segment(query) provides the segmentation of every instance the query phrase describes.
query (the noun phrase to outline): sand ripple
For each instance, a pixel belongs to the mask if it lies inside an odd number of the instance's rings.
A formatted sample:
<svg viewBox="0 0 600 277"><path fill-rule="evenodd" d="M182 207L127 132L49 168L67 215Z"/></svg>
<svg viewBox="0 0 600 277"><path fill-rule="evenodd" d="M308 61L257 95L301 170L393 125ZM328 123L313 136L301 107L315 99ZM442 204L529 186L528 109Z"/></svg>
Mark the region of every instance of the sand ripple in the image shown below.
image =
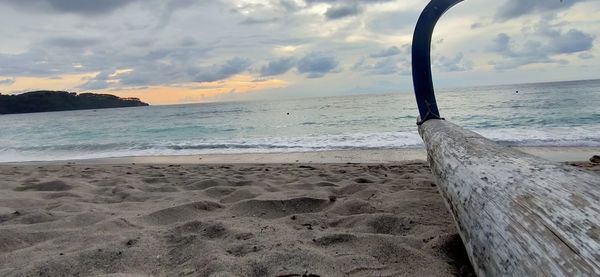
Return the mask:
<svg viewBox="0 0 600 277"><path fill-rule="evenodd" d="M72 165L0 167L0 276L304 276L447 276L468 272L468 264L451 218L442 201L424 163L412 163L372 165L351 164L305 165L106 165L86 166Z"/></svg>

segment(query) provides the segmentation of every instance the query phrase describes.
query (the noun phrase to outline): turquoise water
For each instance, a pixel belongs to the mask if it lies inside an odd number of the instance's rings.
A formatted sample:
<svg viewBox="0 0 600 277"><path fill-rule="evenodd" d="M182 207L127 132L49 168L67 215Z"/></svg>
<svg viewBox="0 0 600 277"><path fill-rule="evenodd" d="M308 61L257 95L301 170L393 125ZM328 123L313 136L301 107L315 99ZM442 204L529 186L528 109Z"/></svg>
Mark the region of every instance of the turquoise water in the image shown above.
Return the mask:
<svg viewBox="0 0 600 277"><path fill-rule="evenodd" d="M180 155L214 153L240 153L331 150L338 149L403 148L423 147L415 126L417 111L414 97L410 92L384 95L367 95L276 101L201 104L60 112L0 116L0 162L35 161L150 155ZM503 144L526 146L600 146L600 80L480 87L439 90L438 101L442 115L447 119Z"/></svg>

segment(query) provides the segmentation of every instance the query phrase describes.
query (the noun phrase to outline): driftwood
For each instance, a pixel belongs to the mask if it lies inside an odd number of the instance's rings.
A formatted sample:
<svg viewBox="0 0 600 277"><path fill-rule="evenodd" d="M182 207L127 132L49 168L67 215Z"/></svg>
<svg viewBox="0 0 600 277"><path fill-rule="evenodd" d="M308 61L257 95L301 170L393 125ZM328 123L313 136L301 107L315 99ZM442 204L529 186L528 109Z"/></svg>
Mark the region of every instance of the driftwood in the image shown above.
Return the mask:
<svg viewBox="0 0 600 277"><path fill-rule="evenodd" d="M426 144L429 162L439 188L454 218L474 268L479 276L600 276L600 175L577 168L548 161L499 145L475 133L443 120L434 119L425 122L419 127L419 131Z"/></svg>

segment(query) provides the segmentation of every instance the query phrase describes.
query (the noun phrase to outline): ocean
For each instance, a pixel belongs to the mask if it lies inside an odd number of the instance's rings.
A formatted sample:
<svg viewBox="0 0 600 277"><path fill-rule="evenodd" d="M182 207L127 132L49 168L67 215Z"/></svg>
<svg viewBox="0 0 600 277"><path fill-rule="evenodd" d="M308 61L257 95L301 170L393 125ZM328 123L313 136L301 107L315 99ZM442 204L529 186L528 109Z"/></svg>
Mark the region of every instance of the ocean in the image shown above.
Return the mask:
<svg viewBox="0 0 600 277"><path fill-rule="evenodd" d="M0 115L0 162L43 161L154 155L184 155L220 153L295 152L352 149L411 148L423 147L417 132L416 119L418 113L413 93L396 93L380 95L354 95L350 96L270 101L213 103L26 114ZM581 146L600 147L600 80L562 82L442 89L437 92L438 103L443 117L500 143L515 146Z"/></svg>

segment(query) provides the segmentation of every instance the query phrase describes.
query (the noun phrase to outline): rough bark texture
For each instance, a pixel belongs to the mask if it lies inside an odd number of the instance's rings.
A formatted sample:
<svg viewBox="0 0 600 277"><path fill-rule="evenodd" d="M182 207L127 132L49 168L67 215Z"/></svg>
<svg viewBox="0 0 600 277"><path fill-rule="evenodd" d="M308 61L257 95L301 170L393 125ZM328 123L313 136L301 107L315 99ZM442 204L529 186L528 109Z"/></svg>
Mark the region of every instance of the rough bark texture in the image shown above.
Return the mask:
<svg viewBox="0 0 600 277"><path fill-rule="evenodd" d="M497 144L475 133L443 120L429 120L419 127L419 131L426 144L429 162L441 192L455 220L474 267L479 276L600 276L600 175L580 169L547 161Z"/></svg>

